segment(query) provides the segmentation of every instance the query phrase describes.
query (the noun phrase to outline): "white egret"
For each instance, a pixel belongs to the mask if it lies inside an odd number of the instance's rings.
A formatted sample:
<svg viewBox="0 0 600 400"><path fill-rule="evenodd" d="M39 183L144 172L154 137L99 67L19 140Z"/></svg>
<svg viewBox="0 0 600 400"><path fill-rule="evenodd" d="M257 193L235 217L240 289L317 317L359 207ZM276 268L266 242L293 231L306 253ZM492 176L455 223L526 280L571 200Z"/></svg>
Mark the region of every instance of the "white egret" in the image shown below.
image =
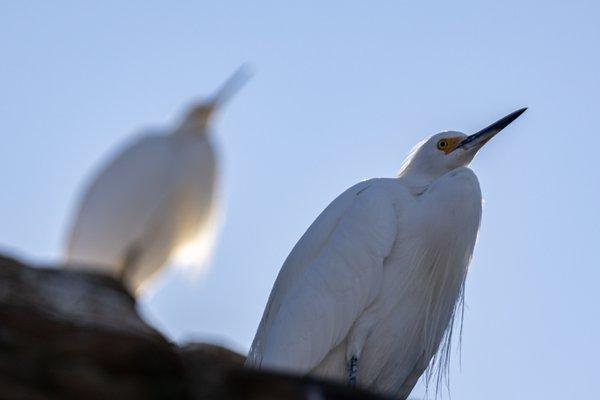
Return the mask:
<svg viewBox="0 0 600 400"><path fill-rule="evenodd" d="M482 200L477 177L467 166L483 145L525 111L521 108L472 136L450 131L437 134L419 144L405 161L397 177L365 180L345 191L324 210L298 242L286 260L276 280L247 359L247 366L318 376L346 382L405 399L432 360L446 361L454 315L462 293L480 222Z"/></svg>
<svg viewBox="0 0 600 400"><path fill-rule="evenodd" d="M106 164L86 188L73 222L64 251L66 267L98 269L121 279L135 293L156 274L178 252L189 250L190 245L204 247L204 259L209 254L210 241L215 237L217 161L209 133L210 119L223 103L228 100L247 78L246 70L240 69L211 97L193 106L176 128L161 134L143 134ZM201 266L205 260L200 257L193 262Z"/></svg>

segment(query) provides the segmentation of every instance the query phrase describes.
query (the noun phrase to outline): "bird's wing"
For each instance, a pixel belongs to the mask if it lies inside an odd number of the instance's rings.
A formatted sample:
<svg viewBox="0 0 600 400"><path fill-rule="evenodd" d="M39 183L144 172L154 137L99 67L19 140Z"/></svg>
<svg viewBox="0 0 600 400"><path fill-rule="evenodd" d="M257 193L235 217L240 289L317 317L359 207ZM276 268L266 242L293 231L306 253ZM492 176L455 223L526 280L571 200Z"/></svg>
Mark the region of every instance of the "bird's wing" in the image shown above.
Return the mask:
<svg viewBox="0 0 600 400"><path fill-rule="evenodd" d="M344 339L355 321L376 296L380 287L384 260L389 254L396 238L397 218L393 197L376 180L364 182L348 190L334 201L316 220L293 250L283 266L274 287L254 342L247 362L250 366L306 373L318 364L327 354Z"/></svg>
<svg viewBox="0 0 600 400"><path fill-rule="evenodd" d="M132 246L142 249L148 244L143 242L150 236L148 229L161 229L160 224L155 223L156 213L169 210L164 205L168 202L173 189L172 168L168 168L177 160L165 136L154 135L141 137L121 152L102 169L85 191L73 224L64 254L68 263L77 263L101 266L111 269L114 274L121 274L119 270L131 253ZM162 215L161 220L169 219Z"/></svg>

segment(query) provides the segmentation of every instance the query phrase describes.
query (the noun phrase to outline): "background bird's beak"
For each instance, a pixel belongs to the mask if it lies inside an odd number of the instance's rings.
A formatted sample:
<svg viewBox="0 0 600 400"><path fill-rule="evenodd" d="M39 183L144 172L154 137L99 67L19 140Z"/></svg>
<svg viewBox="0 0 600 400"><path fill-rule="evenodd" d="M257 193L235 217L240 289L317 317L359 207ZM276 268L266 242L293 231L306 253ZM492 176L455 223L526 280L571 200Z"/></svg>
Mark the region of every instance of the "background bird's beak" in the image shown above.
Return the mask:
<svg viewBox="0 0 600 400"><path fill-rule="evenodd" d="M455 149L462 148L463 150L478 149L486 143L499 132L506 127L528 109L525 107L513 112L480 131L465 138Z"/></svg>
<svg viewBox="0 0 600 400"><path fill-rule="evenodd" d="M252 75L249 67L245 64L243 64L225 81L208 102L208 106L211 113L220 107L233 97L233 95L239 91L248 81Z"/></svg>

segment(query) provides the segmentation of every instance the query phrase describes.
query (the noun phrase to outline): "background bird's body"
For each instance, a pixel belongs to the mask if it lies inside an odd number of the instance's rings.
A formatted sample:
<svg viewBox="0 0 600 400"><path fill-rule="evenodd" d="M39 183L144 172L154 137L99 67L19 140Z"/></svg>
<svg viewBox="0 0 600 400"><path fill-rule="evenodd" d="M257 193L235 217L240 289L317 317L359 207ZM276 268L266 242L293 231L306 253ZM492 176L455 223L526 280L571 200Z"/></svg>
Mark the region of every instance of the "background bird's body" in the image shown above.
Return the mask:
<svg viewBox="0 0 600 400"><path fill-rule="evenodd" d="M191 107L178 127L164 134L148 134L133 142L104 167L85 191L70 232L64 255L67 267L99 269L121 279L132 291L137 291L146 283L177 253L187 252L195 258L186 262L201 266L209 254L216 232L216 190L217 170L215 153L208 133L211 120L216 110L226 102L248 77L242 67L229 78L213 96Z"/></svg>
<svg viewBox="0 0 600 400"><path fill-rule="evenodd" d="M249 365L270 369L282 369L302 373L309 373L344 381L348 377L347 362L350 354L358 355L360 360L359 385L392 394L407 395L435 353L454 312L456 301L460 295L475 241L481 214L481 196L476 176L468 169L463 168L447 173L427 187L412 187L401 179L376 179L359 183L342 194L319 216L288 257L276 282L249 356Z"/></svg>
<svg viewBox="0 0 600 400"><path fill-rule="evenodd" d="M72 228L65 253L68 266L98 268L124 279L130 288L137 290L143 282L149 280L173 255L177 250L209 229L215 212L215 198L216 160L213 148L206 134L189 129L181 129L173 133L160 135L154 134L144 136L134 142L103 168L85 192ZM204 260L194 260L199 264Z"/></svg>

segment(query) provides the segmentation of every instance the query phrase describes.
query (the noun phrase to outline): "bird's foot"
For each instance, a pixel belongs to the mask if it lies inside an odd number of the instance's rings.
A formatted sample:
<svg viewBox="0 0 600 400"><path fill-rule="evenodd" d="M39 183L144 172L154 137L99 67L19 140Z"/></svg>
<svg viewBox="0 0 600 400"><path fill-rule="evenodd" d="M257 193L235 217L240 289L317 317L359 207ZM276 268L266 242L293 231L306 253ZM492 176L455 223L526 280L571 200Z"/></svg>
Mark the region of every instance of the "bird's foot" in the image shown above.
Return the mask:
<svg viewBox="0 0 600 400"><path fill-rule="evenodd" d="M356 387L357 376L358 366L358 359L356 356L352 356L349 362L349 368L348 366L349 374L349 386L353 388Z"/></svg>

